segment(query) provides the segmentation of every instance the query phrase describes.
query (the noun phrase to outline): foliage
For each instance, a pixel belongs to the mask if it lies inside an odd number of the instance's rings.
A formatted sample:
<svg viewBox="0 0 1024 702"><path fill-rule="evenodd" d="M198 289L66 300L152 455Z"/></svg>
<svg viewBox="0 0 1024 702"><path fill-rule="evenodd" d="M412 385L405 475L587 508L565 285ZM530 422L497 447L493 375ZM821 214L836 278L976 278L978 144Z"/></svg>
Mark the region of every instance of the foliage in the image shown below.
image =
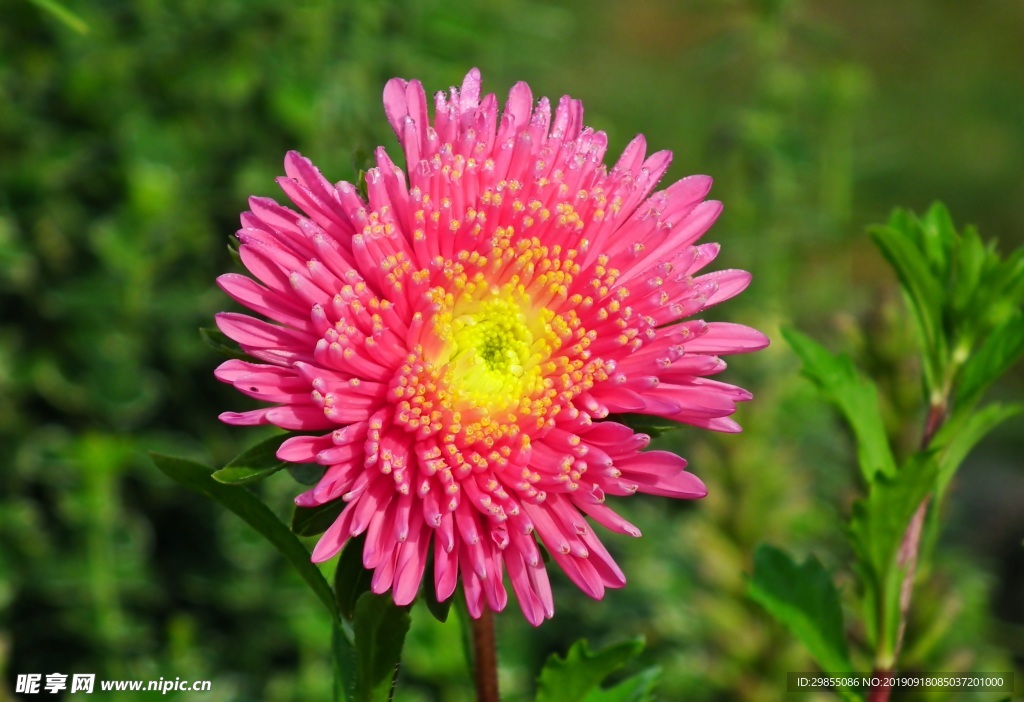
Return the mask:
<svg viewBox="0 0 1024 702"><path fill-rule="evenodd" d="M854 673L849 657L839 596L831 578L818 561L812 558L798 566L782 551L763 544L756 552L754 569L749 590L750 596L787 627L795 637L803 643L822 669L839 674Z"/></svg>
<svg viewBox="0 0 1024 702"><path fill-rule="evenodd" d="M586 641L581 639L572 646L563 659L554 653L541 672L538 679L537 702L607 702L611 700L650 700L650 687L656 671L645 671L620 683L611 689L603 689L598 686L606 678L639 654L643 648L643 640L635 640L613 645L595 653L590 652Z"/></svg>
<svg viewBox="0 0 1024 702"><path fill-rule="evenodd" d="M930 555L921 548L925 518L930 510L934 527L938 522L935 503L970 449L988 432L1020 410L1020 406L992 405L976 412L975 406L982 393L1024 355L1024 344L1018 342L1024 306L1024 247L1002 260L993 246L985 247L972 227L958 234L944 206L935 204L923 219L898 210L886 226L872 228L876 242L896 271L917 329L926 417L919 445L896 470L878 403L876 385L857 371L848 357L834 355L805 336L791 330L784 334L803 362L804 373L841 412L854 433L867 495L854 506L848 530L861 587L863 617L869 645L874 649L874 673L884 675L897 669L920 561ZM797 568L782 551L761 547L749 594L798 637L827 673L851 673L837 593L825 572L813 561ZM871 700L888 700L888 691L870 690Z"/></svg>

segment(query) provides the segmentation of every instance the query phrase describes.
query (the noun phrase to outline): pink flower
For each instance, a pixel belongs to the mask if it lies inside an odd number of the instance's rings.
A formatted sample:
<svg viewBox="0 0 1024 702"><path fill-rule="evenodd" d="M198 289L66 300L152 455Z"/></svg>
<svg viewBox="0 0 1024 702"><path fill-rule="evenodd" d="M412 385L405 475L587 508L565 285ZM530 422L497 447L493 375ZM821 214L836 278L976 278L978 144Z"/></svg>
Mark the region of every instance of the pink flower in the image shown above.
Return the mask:
<svg viewBox="0 0 1024 702"><path fill-rule="evenodd" d="M432 127L422 84L393 78L384 89L384 109L405 153L408 175L380 147L367 178L367 201L347 182L331 185L307 159L289 152L279 184L303 215L265 198L252 198L239 232L241 260L255 279L232 273L218 279L227 295L273 323L231 312L217 315L218 327L260 363L229 360L216 369L217 378L272 407L220 416L230 425L272 424L285 429L323 434L288 438L277 453L282 460L326 466L319 484L295 500L305 508L343 499L347 506L314 548L313 561L331 559L353 535L366 534L362 563L373 572L372 589L406 605L418 594L431 548L437 594L447 600L461 577L471 615L506 607L505 572L527 620L536 625L553 614L553 599L539 544L583 591L595 599L626 581L589 522L637 537L641 532L610 509L606 497L643 493L687 499L703 497L707 491L682 458L665 451L643 451L650 438L608 418L611 413L647 414L726 433L740 430L730 416L749 392L710 378L727 365L718 356L758 350L769 342L759 331L736 324L683 320L744 290L751 277L745 271L725 270L698 275L718 254L718 244L696 244L721 212L721 203L704 199L712 183L707 176L691 176L651 195L670 162L669 151L647 155L644 137L633 139L610 172L604 164L607 136L583 126L581 102L563 96L553 114L546 97L535 104L528 85L516 83L500 116L495 95L480 96L481 74L473 69L458 89L436 95Z"/></svg>

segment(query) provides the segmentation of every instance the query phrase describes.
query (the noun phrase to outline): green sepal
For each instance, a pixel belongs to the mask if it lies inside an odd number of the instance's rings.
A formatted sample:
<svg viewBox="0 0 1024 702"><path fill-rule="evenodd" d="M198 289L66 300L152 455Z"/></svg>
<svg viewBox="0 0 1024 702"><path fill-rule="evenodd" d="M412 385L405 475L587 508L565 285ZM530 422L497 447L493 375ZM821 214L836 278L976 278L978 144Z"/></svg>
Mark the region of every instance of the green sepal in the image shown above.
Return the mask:
<svg viewBox="0 0 1024 702"><path fill-rule="evenodd" d="M658 437L681 426L680 424L663 419L662 417L635 413L623 413L619 414L609 414L606 420L619 423L629 427L637 432L646 434L653 438Z"/></svg>
<svg viewBox="0 0 1024 702"><path fill-rule="evenodd" d="M365 533L349 539L342 551L335 573L334 588L339 610L344 618L351 620L355 615L357 604L362 595L370 591L372 572L366 569L363 564L362 559L365 540Z"/></svg>
<svg viewBox="0 0 1024 702"><path fill-rule="evenodd" d="M307 463L299 464L289 463L287 467L288 472L295 481L302 485L308 486L312 486L317 484L323 476L326 470L325 466Z"/></svg>
<svg viewBox="0 0 1024 702"><path fill-rule="evenodd" d="M424 578L423 591L423 595L425 604L428 610L435 619L442 623L446 623L449 616L451 607L455 598L454 593L443 601L439 601L436 589L436 580L432 575L434 571L434 563L433 550L429 553L425 569L428 576Z"/></svg>
<svg viewBox="0 0 1024 702"><path fill-rule="evenodd" d="M199 333L201 338L207 345L218 353L229 358L238 359L247 359L249 358L239 346L216 327L199 327Z"/></svg>
<svg viewBox="0 0 1024 702"><path fill-rule="evenodd" d="M293 533L299 536L317 536L325 532L336 520L347 505L342 499L336 499L327 503L310 508L296 506L292 515L290 528Z"/></svg>
<svg viewBox="0 0 1024 702"><path fill-rule="evenodd" d="M241 241L236 235L231 235L227 237L227 248L230 256L237 267L242 268L244 265L241 259L240 251L241 245Z"/></svg>

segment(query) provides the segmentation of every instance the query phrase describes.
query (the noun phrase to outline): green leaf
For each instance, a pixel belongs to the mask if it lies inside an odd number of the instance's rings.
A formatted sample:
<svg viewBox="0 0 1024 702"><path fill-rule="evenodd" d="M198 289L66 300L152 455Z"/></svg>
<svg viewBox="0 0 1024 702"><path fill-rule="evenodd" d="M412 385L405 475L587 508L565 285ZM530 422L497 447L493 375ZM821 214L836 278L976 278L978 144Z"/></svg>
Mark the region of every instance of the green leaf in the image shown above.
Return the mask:
<svg viewBox="0 0 1024 702"><path fill-rule="evenodd" d="M852 671L845 635L842 611L838 593L829 574L813 556L799 566L784 552L768 545L760 545L755 553L754 572L748 586L748 595L788 629L804 646L825 672L832 674L844 674Z"/></svg>
<svg viewBox="0 0 1024 702"><path fill-rule="evenodd" d="M956 391L956 404L966 408L970 407L992 383L1009 370L1024 354L1024 319L1018 314L1008 319L990 332L977 350L968 357L963 366Z"/></svg>
<svg viewBox="0 0 1024 702"><path fill-rule="evenodd" d="M291 532L299 536L317 536L325 532L335 521L347 505L342 499L336 499L324 504L309 508L295 506L291 521Z"/></svg>
<svg viewBox="0 0 1024 702"><path fill-rule="evenodd" d="M653 694L654 689L661 675L661 668L653 667L644 670L632 676L609 688L596 688L590 691L584 698L585 702L650 702L654 699Z"/></svg>
<svg viewBox="0 0 1024 702"><path fill-rule="evenodd" d="M334 595L319 570L310 562L310 554L302 544L259 499L244 487L228 486L217 482L212 477L213 468L184 459L153 453L149 454L159 469L169 477L185 487L215 500L239 516L274 545L317 595L334 619L338 616Z"/></svg>
<svg viewBox="0 0 1024 702"><path fill-rule="evenodd" d="M452 597L456 612L455 620L460 632L460 640L464 661L468 662L472 671L475 667L476 653L474 647L473 619L469 613L462 584L458 583Z"/></svg>
<svg viewBox="0 0 1024 702"><path fill-rule="evenodd" d="M612 645L595 653L590 653L586 640L580 639L572 645L564 659L554 654L547 661L538 679L538 694L535 702L582 702L608 676L634 658L643 650L644 642L640 638Z"/></svg>
<svg viewBox="0 0 1024 702"><path fill-rule="evenodd" d="M907 212L897 211L886 226L872 228L871 233L883 253L896 270L920 335L925 384L931 406L945 406L952 398L959 406L969 406L1024 353L1024 328L1021 305L1024 300L1024 249L1017 250L1002 262L993 242L987 246L973 227L967 227L958 234L946 208L937 202L921 219Z"/></svg>
<svg viewBox="0 0 1024 702"><path fill-rule="evenodd" d="M987 250L978 233L973 227L967 227L959 241L959 247L955 261L956 267L956 274L950 292L950 302L954 311L958 316L966 314L976 314L976 310L971 309L975 297L991 252Z"/></svg>
<svg viewBox="0 0 1024 702"><path fill-rule="evenodd" d="M1017 403L1008 405L992 403L976 411L966 412L943 425L931 443L938 451L938 462L937 493L941 495L964 459L978 442L997 426L1008 419L1024 411L1024 404Z"/></svg>
<svg viewBox="0 0 1024 702"><path fill-rule="evenodd" d="M334 620L332 627L332 646L334 682L334 699L338 702L354 702L356 698L356 667L357 663L355 649L344 627L340 621Z"/></svg>
<svg viewBox="0 0 1024 702"><path fill-rule="evenodd" d="M256 482L288 466L288 462L279 460L276 456L276 451L285 440L297 434L289 433L273 436L251 447L232 460L223 468L214 472L211 476L218 482L230 485L242 485Z"/></svg>
<svg viewBox="0 0 1024 702"><path fill-rule="evenodd" d="M858 459L862 474L868 483L872 482L877 474L890 475L895 474L896 464L888 442L878 404L877 386L857 371L849 357L844 355L836 356L812 339L793 329L782 329L783 336L803 362L803 372L823 393L827 399L839 409L854 433L857 445Z"/></svg>
<svg viewBox="0 0 1024 702"><path fill-rule="evenodd" d="M1019 315L1021 306L1024 301L1024 247L1017 248L1005 260L1001 260L993 240L985 249L985 260L975 288L971 292L971 299L962 311L966 320L973 322L981 329L997 327L1013 315Z"/></svg>
<svg viewBox="0 0 1024 702"><path fill-rule="evenodd" d="M234 341L230 340L225 334L215 327L201 327L199 330L200 336L205 343L220 354L230 358L241 359L247 359L249 358Z"/></svg>
<svg viewBox="0 0 1024 702"><path fill-rule="evenodd" d="M995 276L998 285L1008 303L1015 306L1019 309L1024 302L1024 245L1014 250L999 266Z"/></svg>
<svg viewBox="0 0 1024 702"><path fill-rule="evenodd" d="M89 33L89 25L76 14L55 0L29 0L34 4L46 11L69 28L78 33L83 35Z"/></svg>
<svg viewBox="0 0 1024 702"><path fill-rule="evenodd" d="M917 228L919 233L917 240L928 264L935 277L940 281L948 277L954 257L954 250L959 243L955 227L948 210L943 203L937 202L932 204L921 220L917 221L913 215L910 216L911 226Z"/></svg>
<svg viewBox="0 0 1024 702"><path fill-rule="evenodd" d="M353 626L356 657L355 686L354 701L359 702L386 702L390 700L403 645L411 620L407 607L397 607L390 597L367 592L360 597L356 605Z"/></svg>
<svg viewBox="0 0 1024 702"><path fill-rule="evenodd" d="M933 452L915 454L895 476L890 478L880 478L870 486L867 499L856 504L850 527L856 539L856 544L877 573L884 573L895 560L897 551L911 518L928 493L934 489L937 475L937 463Z"/></svg>
<svg viewBox="0 0 1024 702"><path fill-rule="evenodd" d="M362 557L365 540L365 533L352 538L346 543L339 560L335 574L335 593L339 609L343 617L350 620L354 617L358 601L363 594L370 591L372 573L363 566Z"/></svg>
<svg viewBox="0 0 1024 702"><path fill-rule="evenodd" d="M894 268L906 296L917 327L921 336L921 345L924 352L926 386L931 393L941 390L945 367L947 343L942 323L946 292L942 282L929 267L927 256L937 259L941 256L936 245L926 243L926 236L921 233L921 223L912 215L897 210L892 217L888 225L872 227L869 231L882 253Z"/></svg>
<svg viewBox="0 0 1024 702"><path fill-rule="evenodd" d="M906 570L898 565L897 556L911 519L928 495L935 489L938 467L934 451L917 453L892 477L880 477L871 484L867 498L855 504L850 526L853 547L857 554L859 571L865 582L867 597L869 636L874 643L880 640L887 643L882 647L894 652L900 617L899 597Z"/></svg>

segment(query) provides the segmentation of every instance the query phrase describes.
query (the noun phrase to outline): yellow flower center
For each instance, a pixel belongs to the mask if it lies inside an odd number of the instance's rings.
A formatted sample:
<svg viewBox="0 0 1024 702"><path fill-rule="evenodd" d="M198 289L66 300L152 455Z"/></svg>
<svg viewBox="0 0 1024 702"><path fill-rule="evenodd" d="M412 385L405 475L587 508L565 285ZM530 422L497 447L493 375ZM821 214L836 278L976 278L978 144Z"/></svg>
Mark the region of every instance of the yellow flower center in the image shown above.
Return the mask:
<svg viewBox="0 0 1024 702"><path fill-rule="evenodd" d="M547 338L548 330L534 326L543 316L531 311L528 296L505 285L505 289L492 289L489 297L480 301L469 299L450 312L440 314L435 321L435 328L444 342L443 350L435 362L448 367L447 384L453 400L452 406L460 409L479 408L494 412L515 407L524 399L533 395L541 382L541 362L550 355L551 345Z"/></svg>
<svg viewBox="0 0 1024 702"><path fill-rule="evenodd" d="M529 446L531 434L552 428L560 412L574 413L573 399L608 377L603 360L588 351L597 334L583 325L579 312L594 308L593 297L567 293L578 266L574 263L577 251L544 247L536 238L510 243L511 230L498 229L490 256L461 250L453 258L432 260L432 269L413 270L397 260L387 268L397 290L406 279L415 286L433 277L432 285L424 291L425 307L414 315L414 344L389 385L398 423L421 438L435 437L446 461L477 468L509 459L510 452ZM598 280L594 292L606 294Z"/></svg>

